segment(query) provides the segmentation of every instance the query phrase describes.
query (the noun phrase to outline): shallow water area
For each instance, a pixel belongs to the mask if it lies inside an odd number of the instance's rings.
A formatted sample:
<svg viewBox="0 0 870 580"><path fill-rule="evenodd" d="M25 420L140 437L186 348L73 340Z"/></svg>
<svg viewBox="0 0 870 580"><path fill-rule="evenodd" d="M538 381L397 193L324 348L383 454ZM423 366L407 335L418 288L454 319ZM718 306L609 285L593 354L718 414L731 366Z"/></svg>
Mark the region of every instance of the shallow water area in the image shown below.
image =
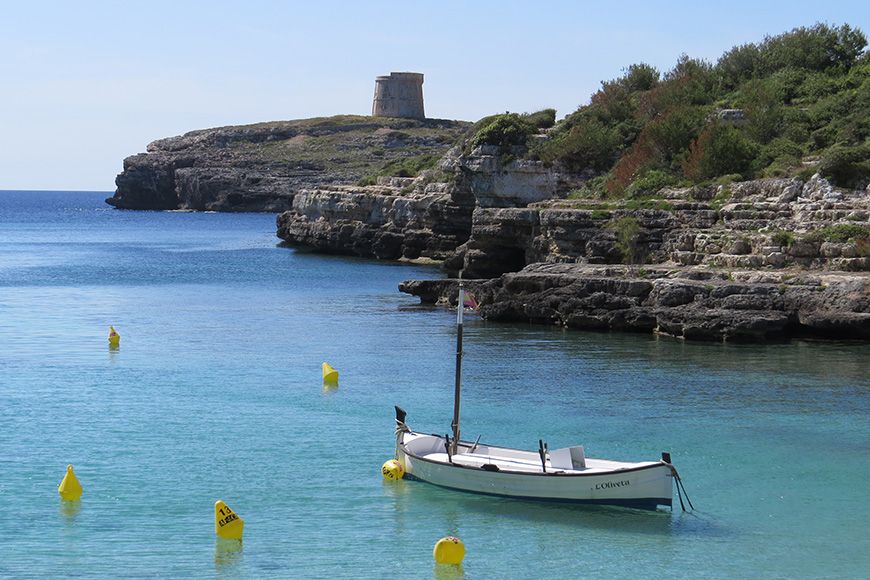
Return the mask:
<svg viewBox="0 0 870 580"><path fill-rule="evenodd" d="M407 409L409 426L427 433L449 431L453 397L454 313L424 306L396 289L402 279L442 276L436 268L320 255L277 246L274 215L120 211L108 208L99 192L0 192L0 493L9 525L0 527L2 576L288 578L401 576L413 578L636 577L865 577L870 566L866 521L870 518L870 346L858 343L797 341L765 345L695 344L645 336L575 332L552 328L488 323L473 316L466 317L462 423L465 438L534 450L540 437L553 448L582 443L588 456L630 460L654 459L669 450L698 511L655 512L523 502L452 492L414 481L383 482L379 466L393 455L394 403ZM221 498L246 521L242 545L216 540L212 505ZM435 566L431 547L446 534L462 538L468 553L461 568ZM71 462L85 491L76 504L61 503L56 488ZM337 388L323 388L320 364L328 360L341 373ZM119 348L110 350L107 338L110 323L122 334Z"/></svg>

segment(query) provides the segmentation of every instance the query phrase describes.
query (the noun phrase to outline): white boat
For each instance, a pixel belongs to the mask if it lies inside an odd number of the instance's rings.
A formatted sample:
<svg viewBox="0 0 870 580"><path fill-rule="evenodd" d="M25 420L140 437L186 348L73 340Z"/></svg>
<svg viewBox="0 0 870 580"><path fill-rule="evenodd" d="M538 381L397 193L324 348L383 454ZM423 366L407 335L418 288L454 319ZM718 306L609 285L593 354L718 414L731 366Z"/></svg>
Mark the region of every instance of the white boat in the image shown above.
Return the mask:
<svg viewBox="0 0 870 580"><path fill-rule="evenodd" d="M424 434L412 431L405 423L406 411L396 406L396 457L405 469L405 477L452 489L520 499L610 505L654 510L661 506L672 506L674 484L684 510L682 484L667 452L659 460L631 462L586 458L582 445L550 450L540 439L538 452L508 448L461 440L459 425L461 386L462 331L464 296L460 282L458 305L455 401L451 435Z"/></svg>

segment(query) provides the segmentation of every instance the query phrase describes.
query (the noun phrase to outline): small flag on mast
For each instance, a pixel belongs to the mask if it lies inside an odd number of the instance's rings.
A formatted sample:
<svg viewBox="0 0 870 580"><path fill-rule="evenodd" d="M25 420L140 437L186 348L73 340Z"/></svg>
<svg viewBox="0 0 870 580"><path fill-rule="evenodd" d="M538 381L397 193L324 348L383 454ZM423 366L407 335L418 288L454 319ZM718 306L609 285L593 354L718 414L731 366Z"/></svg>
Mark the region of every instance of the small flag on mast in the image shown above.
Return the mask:
<svg viewBox="0 0 870 580"><path fill-rule="evenodd" d="M476 310L480 307L474 295L470 292L466 292L464 296L463 307L469 309Z"/></svg>

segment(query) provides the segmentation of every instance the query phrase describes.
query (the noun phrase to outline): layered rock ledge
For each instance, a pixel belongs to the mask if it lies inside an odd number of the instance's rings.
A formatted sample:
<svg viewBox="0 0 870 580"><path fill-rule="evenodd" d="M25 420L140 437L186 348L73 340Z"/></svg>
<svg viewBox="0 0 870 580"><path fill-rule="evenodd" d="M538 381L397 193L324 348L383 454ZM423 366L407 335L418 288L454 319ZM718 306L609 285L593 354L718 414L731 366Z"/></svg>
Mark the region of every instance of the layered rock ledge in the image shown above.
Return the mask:
<svg viewBox="0 0 870 580"><path fill-rule="evenodd" d="M452 254L457 247L468 239L474 202L473 198L444 183L427 183L426 179L400 178L379 178L376 186L333 186L315 189L303 189L294 196L291 209L277 216L278 236L289 244L311 247L323 252L355 255L389 260L426 258L434 260L443 260Z"/></svg>
<svg viewBox="0 0 870 580"><path fill-rule="evenodd" d="M652 198L614 202L590 199L547 200L511 208L476 207L468 242L458 249L448 268L454 273L462 269L469 277L493 277L538 262L617 263L627 260L648 264L703 265L713 268L740 269L800 267L804 269L862 271L870 270L870 244L833 236L831 228L846 226L870 227L870 193L862 190L838 190L817 176L805 182L795 179L770 179L733 183L729 185L660 190ZM631 237L632 256L626 255L625 239L620 243L620 226L627 218L633 222L637 233Z"/></svg>
<svg viewBox="0 0 870 580"><path fill-rule="evenodd" d="M655 333L688 339L722 341L756 341L801 336L870 339L870 273L737 270L722 272L698 266L648 266L643 268L617 265L561 264L538 263L494 279L465 280L465 286L475 293L483 318L497 321L523 321L584 329ZM399 290L420 297L423 303L455 304L458 279L402 282Z"/></svg>
<svg viewBox="0 0 870 580"><path fill-rule="evenodd" d="M376 187L335 187L304 191L296 196L292 210L279 216L279 238L326 251L390 259L427 257L442 261L449 274L474 277L483 318L502 321L523 321L584 329L649 332L696 340L765 340L799 336L870 339L870 241L860 235L870 224L870 194L863 190L839 190L817 176L806 182L794 179L768 179L712 186L662 190L635 200L570 199L569 190L581 178L529 161L502 163L491 151L479 150L467 156L453 150L441 161L438 171L415 179L381 180ZM455 280L406 281L399 288L430 303L455 301ZM628 237L621 230L628 222L633 229Z"/></svg>

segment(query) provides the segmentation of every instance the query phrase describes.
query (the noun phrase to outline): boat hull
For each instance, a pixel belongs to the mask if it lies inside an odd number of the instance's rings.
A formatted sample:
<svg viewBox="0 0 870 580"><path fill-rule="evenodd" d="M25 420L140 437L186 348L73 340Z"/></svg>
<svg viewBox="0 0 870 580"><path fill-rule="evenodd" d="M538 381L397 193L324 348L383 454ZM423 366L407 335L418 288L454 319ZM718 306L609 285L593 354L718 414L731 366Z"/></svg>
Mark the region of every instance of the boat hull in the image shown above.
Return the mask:
<svg viewBox="0 0 870 580"><path fill-rule="evenodd" d="M427 459L424 455L416 455L400 443L397 449L398 458L405 468L406 476L443 487L462 491L527 500L609 505L655 510L659 506L672 506L673 470L669 464L662 462L649 462L639 467L617 469L606 473L554 472L523 473L504 469L495 471L475 466L460 465L453 462Z"/></svg>

